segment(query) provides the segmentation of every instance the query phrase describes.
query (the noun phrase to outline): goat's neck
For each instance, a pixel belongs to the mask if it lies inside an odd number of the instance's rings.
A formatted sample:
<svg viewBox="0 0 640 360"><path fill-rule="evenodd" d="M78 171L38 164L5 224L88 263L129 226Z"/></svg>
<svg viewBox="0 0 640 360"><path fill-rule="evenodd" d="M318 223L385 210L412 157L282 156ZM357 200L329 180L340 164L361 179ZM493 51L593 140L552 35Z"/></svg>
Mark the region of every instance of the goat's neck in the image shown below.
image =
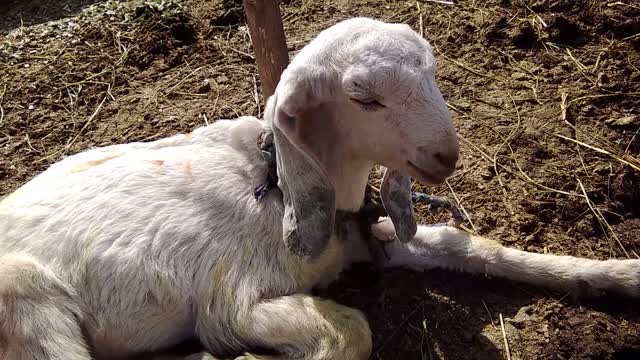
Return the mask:
<svg viewBox="0 0 640 360"><path fill-rule="evenodd" d="M373 167L373 162L362 158L353 153L349 145L354 140L351 132L346 130L349 126L342 121L351 117L348 113L343 113L345 106L330 104L327 112L333 112L334 116L323 117L323 111L316 111L308 117L312 120L305 124L309 146L321 163L334 187L336 196L336 208L339 210L356 211L362 206L364 199L369 174Z"/></svg>
<svg viewBox="0 0 640 360"><path fill-rule="evenodd" d="M359 161L352 159L346 159L344 154L343 157L324 164L330 179L334 186L336 197L336 208L339 210L356 211L362 206L364 199L369 174L373 166L371 162Z"/></svg>

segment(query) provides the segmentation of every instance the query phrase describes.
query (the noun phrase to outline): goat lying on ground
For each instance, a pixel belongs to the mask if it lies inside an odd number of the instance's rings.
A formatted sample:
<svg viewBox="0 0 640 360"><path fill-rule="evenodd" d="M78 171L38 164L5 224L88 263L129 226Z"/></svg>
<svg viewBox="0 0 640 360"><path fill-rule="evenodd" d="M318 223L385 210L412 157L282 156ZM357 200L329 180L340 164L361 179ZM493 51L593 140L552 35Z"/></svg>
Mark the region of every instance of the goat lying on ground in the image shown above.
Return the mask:
<svg viewBox="0 0 640 360"><path fill-rule="evenodd" d="M225 357L263 347L277 350L277 359L367 359L371 350L371 334L366 320L360 311L309 295L310 289L330 283L348 263L370 259L360 231L341 215L361 208L369 174L375 162L388 167L382 186L383 203L390 216L371 229L378 239L389 240L387 265L422 269L438 267L502 276L510 279L571 290L584 289L609 290L632 296L640 296L640 260L595 261L570 257L525 253L448 226L415 226L408 175L428 184L441 183L455 168L459 150L455 130L435 80L435 61L429 44L407 26L357 18L342 22L324 31L301 51L288 67L267 106L264 121L249 117L220 121L190 133L147 143L134 143L94 149L65 158L0 202L0 359L115 359L166 347L188 338L198 338L210 353ZM269 172L255 141L266 130L272 131L277 152L278 185L257 202L253 192Z"/></svg>

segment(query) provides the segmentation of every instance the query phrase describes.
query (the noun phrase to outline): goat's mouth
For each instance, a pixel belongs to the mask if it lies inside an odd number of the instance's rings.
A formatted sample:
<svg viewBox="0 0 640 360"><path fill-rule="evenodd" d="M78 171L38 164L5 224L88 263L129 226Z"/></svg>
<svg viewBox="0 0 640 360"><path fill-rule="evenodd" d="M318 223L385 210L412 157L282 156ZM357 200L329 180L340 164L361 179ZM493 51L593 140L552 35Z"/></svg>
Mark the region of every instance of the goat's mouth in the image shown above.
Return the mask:
<svg viewBox="0 0 640 360"><path fill-rule="evenodd" d="M438 175L428 172L424 170L410 161L407 161L408 167L409 167L410 175L422 183L433 185L437 185L442 183L446 180L446 176Z"/></svg>

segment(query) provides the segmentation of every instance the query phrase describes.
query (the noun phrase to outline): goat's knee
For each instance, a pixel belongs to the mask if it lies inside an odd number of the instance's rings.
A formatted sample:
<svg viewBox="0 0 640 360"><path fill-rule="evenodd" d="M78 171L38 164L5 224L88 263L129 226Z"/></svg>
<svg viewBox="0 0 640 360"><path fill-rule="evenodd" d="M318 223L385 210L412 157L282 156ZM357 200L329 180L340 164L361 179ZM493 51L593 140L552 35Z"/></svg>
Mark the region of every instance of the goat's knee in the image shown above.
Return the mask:
<svg viewBox="0 0 640 360"><path fill-rule="evenodd" d="M64 284L50 271L31 258L17 255L0 256L0 359L23 360L32 359L55 360L89 360L90 356L78 320L80 311Z"/></svg>
<svg viewBox="0 0 640 360"><path fill-rule="evenodd" d="M243 322L245 325L242 331L250 342L257 346L271 348L285 355L275 357L271 356L247 355L246 359L306 359L310 360L351 359L367 359L371 352L372 344L370 328L364 315L358 310L341 305L331 301L303 295L295 295L269 300L255 306L251 312L251 316Z"/></svg>

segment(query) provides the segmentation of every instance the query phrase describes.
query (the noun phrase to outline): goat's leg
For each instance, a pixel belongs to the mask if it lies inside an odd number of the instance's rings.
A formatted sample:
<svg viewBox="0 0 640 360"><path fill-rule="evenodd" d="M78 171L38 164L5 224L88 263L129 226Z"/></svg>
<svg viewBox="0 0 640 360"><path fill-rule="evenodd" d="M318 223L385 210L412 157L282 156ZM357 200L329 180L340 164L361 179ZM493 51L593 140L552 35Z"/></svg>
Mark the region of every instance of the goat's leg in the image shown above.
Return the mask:
<svg viewBox="0 0 640 360"><path fill-rule="evenodd" d="M14 255L0 256L0 359L23 360L41 359L46 360L91 360L79 323L80 309L70 296L70 292L60 280L53 273L31 258Z"/></svg>
<svg viewBox="0 0 640 360"><path fill-rule="evenodd" d="M249 343L257 347L271 348L284 354L280 356L264 356L248 354L241 358L248 359L299 359L312 360L367 359L371 353L372 343L370 329L364 316L360 311L336 303L332 301L305 295L293 295L267 300L254 306L249 315L243 322L243 327L240 331Z"/></svg>
<svg viewBox="0 0 640 360"><path fill-rule="evenodd" d="M532 253L505 247L495 241L468 233L453 227L445 226L419 226L416 236L409 243L389 242L385 247L389 258L384 266L391 267L405 267L417 270L435 268L440 268L491 275L521 282L573 292L577 296L595 296L602 292L611 292L633 297L640 297L640 260L608 260L602 261L575 257ZM394 233L392 222L386 220L373 226L373 235L381 239L389 239Z"/></svg>

